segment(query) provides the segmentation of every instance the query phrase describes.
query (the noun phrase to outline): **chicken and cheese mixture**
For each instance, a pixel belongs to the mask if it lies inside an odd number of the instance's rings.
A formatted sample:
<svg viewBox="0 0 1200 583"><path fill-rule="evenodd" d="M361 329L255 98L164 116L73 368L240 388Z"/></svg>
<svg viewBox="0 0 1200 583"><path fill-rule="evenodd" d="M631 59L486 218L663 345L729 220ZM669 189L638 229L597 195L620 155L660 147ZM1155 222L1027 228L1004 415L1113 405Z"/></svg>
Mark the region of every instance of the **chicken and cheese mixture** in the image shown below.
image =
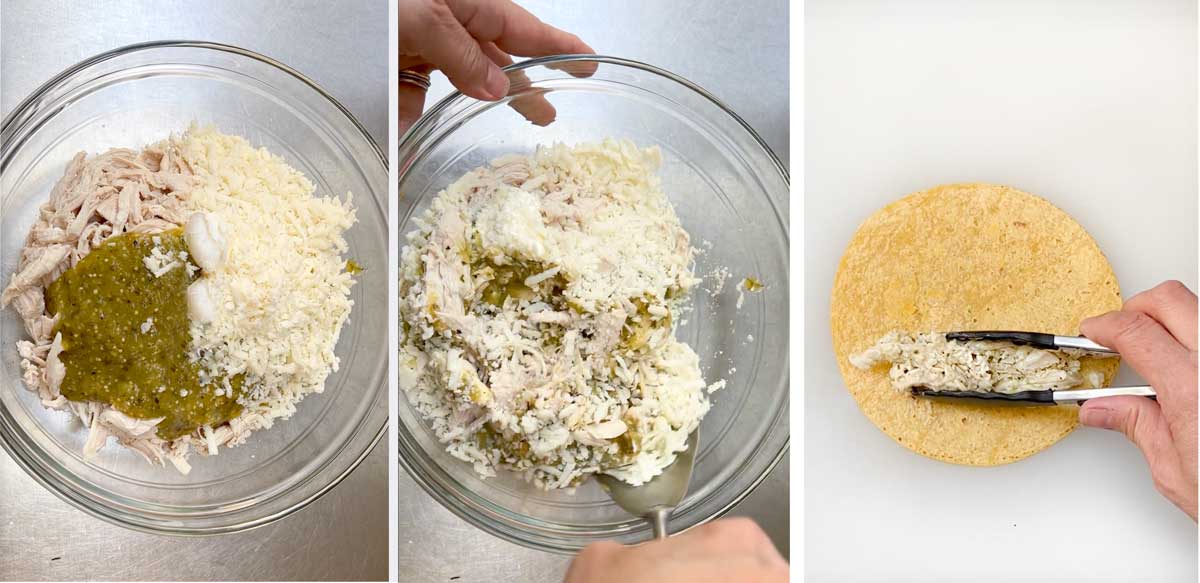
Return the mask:
<svg viewBox="0 0 1200 583"><path fill-rule="evenodd" d="M920 385L934 391L984 391L1010 394L1029 390L1057 390L1084 387L1100 387L1104 380L1102 372L1093 372L1086 375L1081 374L1081 352L1072 350L1050 350L998 341L952 341L946 339L945 334L932 332L917 334L893 331L882 337L875 345L849 357L851 364L864 370L885 362L891 363L889 375L893 388L905 391Z"/></svg>
<svg viewBox="0 0 1200 583"><path fill-rule="evenodd" d="M689 290L699 281L693 274L693 249L655 174L661 162L658 148L639 149L631 141L610 139L598 144L540 146L531 156L504 156L461 177L438 195L408 238L401 258L399 311L401 319L400 385L451 455L473 464L479 475L492 476L498 467L515 471L546 490L575 486L594 473L606 473L633 484L645 483L671 463L710 406L696 353L674 337L674 326Z"/></svg>
<svg viewBox="0 0 1200 583"><path fill-rule="evenodd" d="M89 459L113 437L157 465L169 460L181 473L189 471L189 452L216 454L219 446L241 445L251 433L291 416L303 396L323 389L325 378L339 366L333 349L353 303L349 297L352 280L341 255L348 249L342 235L354 221L354 209L336 198L314 196L312 183L281 159L239 137L196 126L141 150L113 149L97 156L75 155L28 234L18 267L0 300L16 309L30 338L17 343L25 385L38 394L44 406L72 412L90 432L83 451Z"/></svg>

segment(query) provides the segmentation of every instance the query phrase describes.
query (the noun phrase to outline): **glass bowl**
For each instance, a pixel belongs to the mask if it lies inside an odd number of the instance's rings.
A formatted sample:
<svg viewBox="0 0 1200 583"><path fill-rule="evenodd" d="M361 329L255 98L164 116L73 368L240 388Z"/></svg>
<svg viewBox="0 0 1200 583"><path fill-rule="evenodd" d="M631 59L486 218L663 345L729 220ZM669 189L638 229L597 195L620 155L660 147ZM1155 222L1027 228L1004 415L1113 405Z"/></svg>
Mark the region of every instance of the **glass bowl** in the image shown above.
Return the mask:
<svg viewBox="0 0 1200 583"><path fill-rule="evenodd" d="M691 296L691 312L684 315L676 335L696 350L707 382L725 379L728 386L712 395L713 408L702 421L695 467L688 495L670 519L672 533L720 517L752 491L787 453L788 436L788 227L775 202L789 196L786 170L749 126L709 93L684 79L646 64L616 58L578 55L535 59L507 68L512 90L503 102L483 102L455 93L434 106L402 137L397 158L400 171L398 217L399 245L438 192L466 172L504 153L531 153L539 143L597 141L605 137L628 137L640 146L658 145L663 152L662 183L694 245L704 251L697 261L696 275L704 276L723 266L731 275L718 292L711 276ZM650 538L648 525L618 508L592 479L573 492L543 492L510 472L482 480L469 465L450 456L401 393L398 408L399 461L432 496L467 521L504 539L541 550L572 553L588 543L604 539L630 543ZM529 123L506 104L540 93L557 109L556 120L542 128ZM763 281L765 290L747 294L739 310L737 284L748 275Z"/></svg>
<svg viewBox="0 0 1200 583"><path fill-rule="evenodd" d="M208 123L271 150L307 176L322 194L353 195L358 221L346 234L351 256L366 268L352 288L353 310L335 349L341 360L340 369L328 378L324 393L307 396L292 418L251 436L245 445L221 450L216 457L193 456L191 474L149 464L136 453L111 443L88 462L80 453L88 432L70 413L43 409L36 395L22 385L14 343L26 334L12 309L0 313L0 444L29 474L65 500L98 517L138 530L176 534L204 534L236 531L262 525L292 513L331 489L351 472L385 433L388 414L386 320L372 315L387 313L387 164L380 150L349 112L312 81L274 60L231 46L191 42L165 42L131 46L104 53L71 67L38 89L3 120L0 156L2 227L0 234L0 278L6 286L16 266L26 234L70 158L81 150L93 155L112 147L139 147L186 129L191 122Z"/></svg>

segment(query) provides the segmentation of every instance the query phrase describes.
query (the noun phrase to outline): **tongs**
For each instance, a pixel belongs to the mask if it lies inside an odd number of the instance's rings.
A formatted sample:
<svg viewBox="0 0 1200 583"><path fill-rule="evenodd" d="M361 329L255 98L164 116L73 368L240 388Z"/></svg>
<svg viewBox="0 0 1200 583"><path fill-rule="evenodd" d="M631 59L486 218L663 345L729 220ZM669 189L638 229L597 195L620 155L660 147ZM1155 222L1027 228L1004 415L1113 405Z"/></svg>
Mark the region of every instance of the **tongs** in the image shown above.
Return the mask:
<svg viewBox="0 0 1200 583"><path fill-rule="evenodd" d="M1026 345L1049 350L1074 349L1093 353L1115 355L1117 351L1103 346L1081 336L1061 336L1045 333L1010 331L960 331L945 333L946 339L952 341L1004 341L1020 345Z"/></svg>
<svg viewBox="0 0 1200 583"><path fill-rule="evenodd" d="M923 386L913 386L910 390L913 395L926 398L952 400L969 399L998 404L1031 405L1078 404L1089 399L1112 396L1132 395L1156 399L1156 393L1152 387L1146 385L1087 389L1051 390L1033 390L1008 393L981 391L935 391ZM945 333L946 339L952 341L1001 341L1047 349L1073 349L1095 354L1114 355L1118 352L1080 336L1060 336L1044 333L1013 331L961 331Z"/></svg>

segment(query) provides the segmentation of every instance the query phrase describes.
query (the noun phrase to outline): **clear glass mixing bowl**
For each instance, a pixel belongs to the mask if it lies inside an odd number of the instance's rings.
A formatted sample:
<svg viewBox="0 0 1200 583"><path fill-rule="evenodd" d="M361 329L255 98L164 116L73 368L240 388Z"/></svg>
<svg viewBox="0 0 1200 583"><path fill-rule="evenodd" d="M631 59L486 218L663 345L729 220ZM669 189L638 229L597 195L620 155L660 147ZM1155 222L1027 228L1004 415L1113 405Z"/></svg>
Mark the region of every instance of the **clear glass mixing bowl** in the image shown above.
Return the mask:
<svg viewBox="0 0 1200 583"><path fill-rule="evenodd" d="M697 351L708 383L724 377L728 386L712 395L713 407L702 423L695 469L688 495L671 519L672 532L701 524L725 513L750 492L786 454L788 437L788 227L776 203L789 195L787 171L750 127L713 96L683 78L643 63L608 57L568 56L533 59L507 69L513 88L505 101L489 104L454 93L427 112L402 139L397 158L400 170L398 223L399 245L438 192L464 173L504 153L531 153L539 143L595 141L607 137L628 137L641 146L658 145L664 154L661 181L694 245L706 251L697 260L696 273L702 276L724 266L731 276L718 292L711 277L691 296L691 310L677 334ZM648 525L618 508L592 479L573 492L543 492L510 473L481 480L469 465L450 457L401 393L398 411L399 458L402 464L431 495L468 522L505 539L542 550L572 552L596 540L640 541L650 537ZM541 93L557 110L556 120L545 127L533 126L506 104ZM767 285L760 293L747 293L739 310L737 283L751 275Z"/></svg>
<svg viewBox="0 0 1200 583"><path fill-rule="evenodd" d="M88 463L80 454L88 431L68 413L46 410L21 381L15 342L24 337L23 327L11 309L0 314L0 444L33 477L67 501L94 515L134 529L175 534L204 534L241 530L279 519L313 501L350 473L384 434L387 421L387 295L387 165L380 150L349 112L309 79L276 61L238 48L207 43L169 42L132 46L105 53L74 66L46 83L3 120L0 156L2 227L0 234L0 280L6 285L15 269L26 234L70 158L81 150L95 155L111 147L139 147L186 129L191 122L209 123L280 155L312 181L320 194L353 195L358 221L347 233L351 256L366 268L353 288L354 308L336 347L342 366L328 378L324 393L307 396L292 418L251 436L247 443L210 457L193 456L190 475L148 464L135 452L110 444Z"/></svg>

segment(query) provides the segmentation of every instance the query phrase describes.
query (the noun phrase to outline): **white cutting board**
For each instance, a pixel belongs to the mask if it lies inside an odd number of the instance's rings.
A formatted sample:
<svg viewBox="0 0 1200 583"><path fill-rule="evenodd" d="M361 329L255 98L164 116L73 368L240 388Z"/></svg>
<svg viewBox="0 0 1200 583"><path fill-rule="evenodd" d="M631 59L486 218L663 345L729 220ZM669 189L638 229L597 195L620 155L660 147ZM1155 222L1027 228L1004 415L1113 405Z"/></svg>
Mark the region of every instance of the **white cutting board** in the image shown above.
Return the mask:
<svg viewBox="0 0 1200 583"><path fill-rule="evenodd" d="M969 468L929 460L895 444L861 414L843 385L829 341L829 294L840 254L860 222L892 199L942 183L973 181L1002 183L1043 196L1076 218L1093 235L1113 265L1126 297L1170 277L1197 288L1197 23L1195 2L973 2L808 0L805 10L805 452L805 553L807 581L1197 581L1197 531L1194 523L1156 493L1139 452L1119 434L1082 428L1048 450L1018 463L994 468ZM1124 367L1119 382L1136 380Z"/></svg>

